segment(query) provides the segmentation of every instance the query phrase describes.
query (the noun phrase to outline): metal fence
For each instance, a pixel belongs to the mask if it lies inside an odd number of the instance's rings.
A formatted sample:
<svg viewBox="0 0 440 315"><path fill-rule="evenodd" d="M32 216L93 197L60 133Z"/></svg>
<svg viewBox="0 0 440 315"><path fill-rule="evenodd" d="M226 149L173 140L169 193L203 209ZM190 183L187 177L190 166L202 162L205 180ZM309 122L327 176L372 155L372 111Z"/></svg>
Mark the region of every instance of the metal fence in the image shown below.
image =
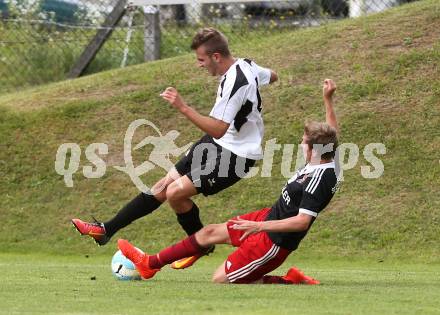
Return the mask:
<svg viewBox="0 0 440 315"><path fill-rule="evenodd" d="M201 0L197 1L183 0L0 0L0 93L104 70L136 64L146 61L174 56L188 52L191 39L197 29L206 25L214 26L222 30L233 43L252 36L259 37L296 28L320 25L336 19L351 18L383 10L413 0L301 0L271 1ZM87 46L90 53L85 53Z"/></svg>

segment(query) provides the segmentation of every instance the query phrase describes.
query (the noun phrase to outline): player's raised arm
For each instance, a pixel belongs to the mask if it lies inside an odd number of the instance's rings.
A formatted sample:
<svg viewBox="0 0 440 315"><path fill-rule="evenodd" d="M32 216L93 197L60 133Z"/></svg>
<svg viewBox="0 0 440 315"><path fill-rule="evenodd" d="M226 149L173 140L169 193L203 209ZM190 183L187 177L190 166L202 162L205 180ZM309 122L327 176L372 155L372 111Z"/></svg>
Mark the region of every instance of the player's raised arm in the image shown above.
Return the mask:
<svg viewBox="0 0 440 315"><path fill-rule="evenodd" d="M169 102L172 106L176 108L200 129L214 138L219 139L225 134L229 127L229 124L223 121L208 116L204 116L199 113L193 108L186 104L176 89L172 87L168 87L164 92L159 95L164 99Z"/></svg>
<svg viewBox="0 0 440 315"><path fill-rule="evenodd" d="M330 79L326 79L324 80L323 89L323 97L324 103L326 110L326 123L332 127L335 128L338 133L339 133L339 129L337 120L336 115L334 110L334 106L333 95L336 89L336 85L334 81Z"/></svg>

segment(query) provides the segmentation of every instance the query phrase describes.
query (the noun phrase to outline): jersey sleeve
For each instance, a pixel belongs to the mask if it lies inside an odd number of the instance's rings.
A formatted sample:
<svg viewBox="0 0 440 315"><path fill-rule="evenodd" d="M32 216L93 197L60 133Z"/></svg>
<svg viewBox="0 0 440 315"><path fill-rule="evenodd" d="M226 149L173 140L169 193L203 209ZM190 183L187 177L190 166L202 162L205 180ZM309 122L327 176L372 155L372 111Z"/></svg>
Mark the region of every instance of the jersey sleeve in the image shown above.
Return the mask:
<svg viewBox="0 0 440 315"><path fill-rule="evenodd" d="M299 207L299 213L303 213L315 217L321 212L330 201L333 195L332 190L332 181L329 177L325 169L318 169L315 173L304 182L302 198Z"/></svg>
<svg viewBox="0 0 440 315"><path fill-rule="evenodd" d="M217 97L216 102L210 113L211 118L212 117L230 124L235 118L238 112L242 106L247 93L247 90L249 86L248 82L245 76L241 73L238 73L234 76L226 77L225 81L221 85L220 95Z"/></svg>
<svg viewBox="0 0 440 315"><path fill-rule="evenodd" d="M271 74L271 70L267 68L262 67L256 64L255 65L255 66L257 70L258 77L258 81L260 86L268 85L270 82Z"/></svg>

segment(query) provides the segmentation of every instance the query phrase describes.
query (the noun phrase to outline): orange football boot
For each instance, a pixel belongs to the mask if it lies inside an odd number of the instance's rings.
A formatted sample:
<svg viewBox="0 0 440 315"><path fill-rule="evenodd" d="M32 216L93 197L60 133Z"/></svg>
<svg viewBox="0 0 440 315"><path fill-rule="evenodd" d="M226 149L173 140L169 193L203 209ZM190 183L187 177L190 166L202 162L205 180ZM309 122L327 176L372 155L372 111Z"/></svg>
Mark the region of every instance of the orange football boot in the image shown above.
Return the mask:
<svg viewBox="0 0 440 315"><path fill-rule="evenodd" d="M149 256L131 244L126 240L122 239L118 239L118 247L121 251L123 255L133 262L133 263L140 274L142 279L146 280L151 278L161 269L154 269L150 268L149 263Z"/></svg>
<svg viewBox="0 0 440 315"><path fill-rule="evenodd" d="M304 273L297 268L293 267L288 270L288 271L285 276L282 277L283 279L291 282L294 284L298 284L315 285L320 284L320 281L319 281L308 276L304 275Z"/></svg>

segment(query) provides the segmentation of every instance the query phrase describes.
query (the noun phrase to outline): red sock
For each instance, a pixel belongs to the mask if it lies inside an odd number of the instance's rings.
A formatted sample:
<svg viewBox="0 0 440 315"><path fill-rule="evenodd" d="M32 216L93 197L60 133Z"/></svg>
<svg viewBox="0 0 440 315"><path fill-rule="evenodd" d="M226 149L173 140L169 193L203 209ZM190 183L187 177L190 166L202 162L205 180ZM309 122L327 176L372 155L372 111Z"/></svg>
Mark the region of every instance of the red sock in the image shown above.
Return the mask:
<svg viewBox="0 0 440 315"><path fill-rule="evenodd" d="M262 277L263 281L263 284L293 284L291 281L287 280L280 276L276 276L266 275Z"/></svg>
<svg viewBox="0 0 440 315"><path fill-rule="evenodd" d="M166 265L178 260L184 258L204 253L203 252L207 250L199 245L197 242L194 234L179 242L169 247L164 249L155 255L149 256L149 267L153 269L159 269Z"/></svg>

